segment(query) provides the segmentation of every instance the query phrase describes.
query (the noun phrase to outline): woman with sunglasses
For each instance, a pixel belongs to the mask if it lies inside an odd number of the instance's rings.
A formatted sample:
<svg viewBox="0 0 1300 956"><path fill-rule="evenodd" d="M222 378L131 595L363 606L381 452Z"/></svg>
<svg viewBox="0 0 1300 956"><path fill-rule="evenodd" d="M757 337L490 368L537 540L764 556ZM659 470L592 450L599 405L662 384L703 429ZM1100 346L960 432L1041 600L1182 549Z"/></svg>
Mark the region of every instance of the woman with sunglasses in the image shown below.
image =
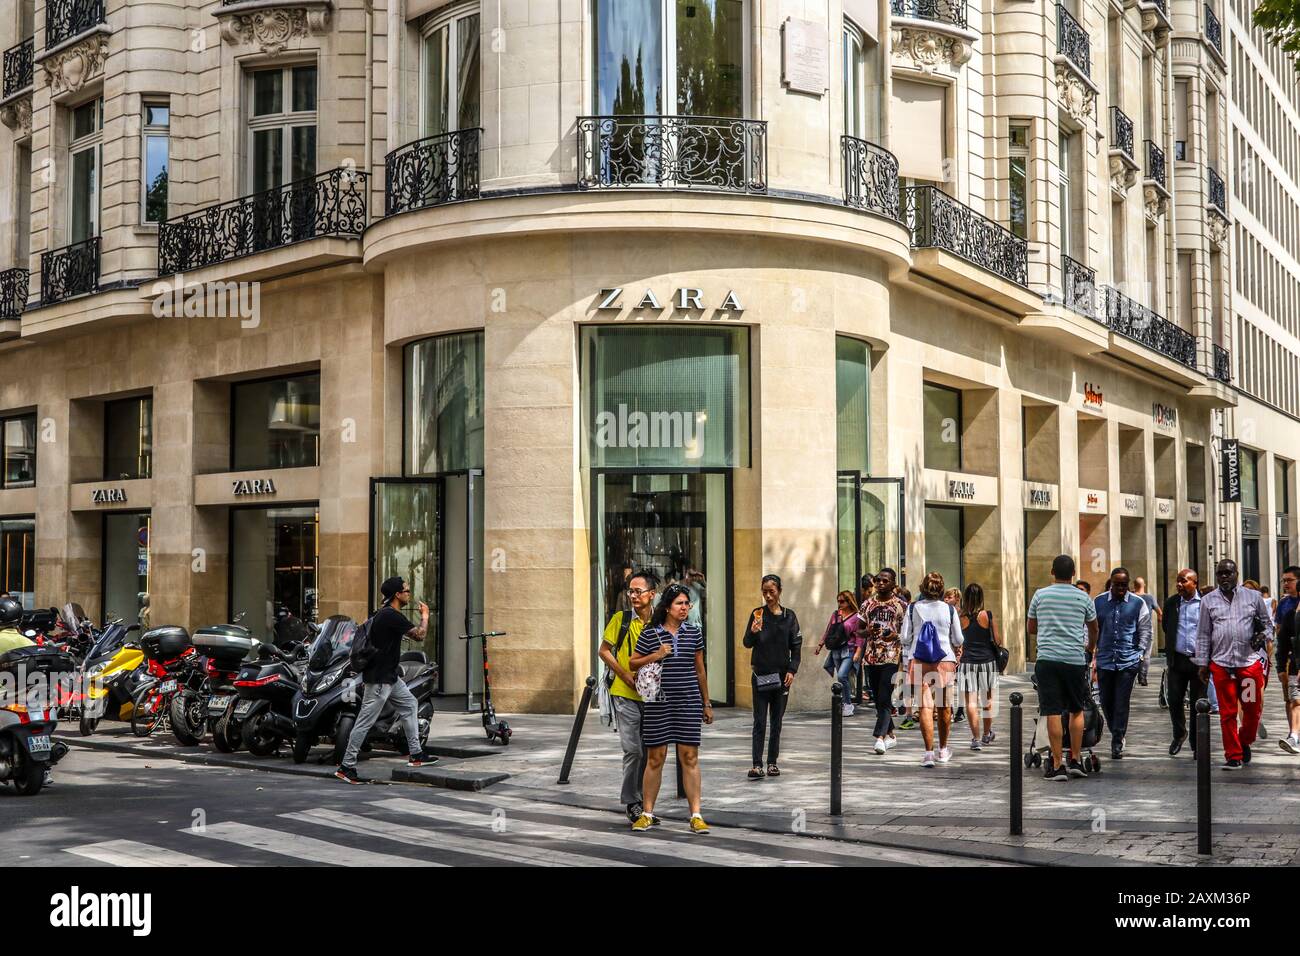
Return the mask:
<svg viewBox="0 0 1300 956"><path fill-rule="evenodd" d="M828 659L823 666L833 681L840 682L842 689L842 713L844 717L852 716L855 709L852 701L853 679L861 664L863 643L859 631L861 620L858 615L858 605L850 591L844 590L837 595L837 609L832 614L822 637L814 651L817 656L829 644Z"/></svg>
<svg viewBox="0 0 1300 956"><path fill-rule="evenodd" d="M802 636L800 624L794 611L781 605L782 582L776 574L768 574L761 578L761 593L765 604L751 611L749 626L743 637L743 646L752 650L751 656L753 705L752 753L753 765L748 774L749 779L754 780L764 777L761 761L769 713L771 730L767 753L767 777L780 777L778 763L782 720L788 693L801 661Z"/></svg>
<svg viewBox="0 0 1300 956"><path fill-rule="evenodd" d="M706 833L710 830L701 815L701 777L697 753L701 740L701 721L711 724L713 720L704 661L704 641L701 629L688 620L691 607L690 590L675 582L664 590L648 625L638 639L629 665L634 674L651 663L661 663L660 699L644 702L642 729L647 761L643 785L643 813L632 825L633 832L645 832L660 822L653 812L660 786L668 745L674 743L691 814L690 828L693 833Z"/></svg>

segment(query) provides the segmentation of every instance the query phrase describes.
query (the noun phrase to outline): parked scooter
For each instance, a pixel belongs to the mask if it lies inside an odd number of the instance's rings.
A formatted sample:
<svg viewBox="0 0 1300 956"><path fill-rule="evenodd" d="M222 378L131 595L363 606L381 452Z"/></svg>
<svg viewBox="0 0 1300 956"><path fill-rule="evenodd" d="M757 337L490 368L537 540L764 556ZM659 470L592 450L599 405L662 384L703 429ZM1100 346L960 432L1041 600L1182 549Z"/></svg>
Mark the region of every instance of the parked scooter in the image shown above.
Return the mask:
<svg viewBox="0 0 1300 956"><path fill-rule="evenodd" d="M93 734L102 718L131 721L134 694L146 674L142 669L146 659L138 641L132 639L132 634L139 631L139 624L128 626L119 619L107 623L103 630L95 634L92 627L93 642L79 670L76 690L68 708L68 717L78 719L80 735L87 736ZM64 614L79 618L77 629L79 633L88 625L78 605L69 605Z"/></svg>
<svg viewBox="0 0 1300 956"><path fill-rule="evenodd" d="M316 742L324 741L333 745L330 762L339 763L347 746L363 696L363 678L351 668L350 655L357 624L345 616L333 616L326 620L311 648L301 690L293 701L294 738L293 757L295 763L304 763ZM422 650L401 654L400 663L403 679L418 701L419 743L424 746L428 738L433 712L433 697L437 688L439 671L437 663L429 663ZM367 738L366 744L382 743L392 747L400 753L407 753L407 743L393 708L385 707Z"/></svg>
<svg viewBox="0 0 1300 956"><path fill-rule="evenodd" d="M301 676L306 669L307 648L300 644L285 651L273 644L261 643L257 648L257 660L243 665L234 683L238 696L229 719L227 733L232 737L238 734L244 746L256 757L273 756L284 742L293 740L295 732L292 716L293 701L300 689Z"/></svg>
<svg viewBox="0 0 1300 956"><path fill-rule="evenodd" d="M228 718L236 698L235 682L243 661L256 642L249 631L237 622L243 618L241 613L233 623L199 628L192 637L192 642L197 651L205 657L205 679L198 690L188 688L172 700L170 718L173 735L182 746L195 746L207 730L211 731L215 748L224 753L234 752L240 744L238 736L230 737Z"/></svg>
<svg viewBox="0 0 1300 956"><path fill-rule="evenodd" d="M507 636L506 632L486 632L478 634L461 635L462 640L470 641L479 638L483 639L483 656L484 686L481 701L481 719L489 742L498 741L504 746L509 744L513 731L506 720L498 718L491 698L490 677L487 648L487 638Z"/></svg>
<svg viewBox="0 0 1300 956"><path fill-rule="evenodd" d="M0 782L10 781L20 795L29 796L37 794L48 779L49 769L68 752L67 744L53 738L60 696L66 688L66 682L76 671L76 663L70 655L53 648L30 646L11 650L0 656Z"/></svg>
<svg viewBox="0 0 1300 956"><path fill-rule="evenodd" d="M201 689L205 676L203 659L193 646L187 631L180 626L162 626L143 632L140 642L146 657L146 676L139 685L133 697L132 729L136 736L146 737L151 735L169 715L172 700L186 688Z"/></svg>

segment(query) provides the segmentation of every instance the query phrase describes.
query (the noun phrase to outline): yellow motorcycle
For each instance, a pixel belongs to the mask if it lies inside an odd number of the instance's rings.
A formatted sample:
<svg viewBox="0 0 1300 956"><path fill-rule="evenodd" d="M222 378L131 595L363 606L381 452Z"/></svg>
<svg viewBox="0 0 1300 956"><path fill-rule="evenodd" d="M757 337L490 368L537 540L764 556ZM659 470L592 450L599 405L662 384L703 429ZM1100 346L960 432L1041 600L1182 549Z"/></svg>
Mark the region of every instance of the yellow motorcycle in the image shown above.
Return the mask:
<svg viewBox="0 0 1300 956"><path fill-rule="evenodd" d="M108 623L94 638L92 645L81 665L68 716L79 719L79 729L82 737L93 734L100 720L105 718L130 722L134 708L133 696L141 680L147 676L146 659L140 644L130 638L139 628L139 624L128 626L119 619ZM76 613L80 609L69 609L79 628L90 628L89 622Z"/></svg>

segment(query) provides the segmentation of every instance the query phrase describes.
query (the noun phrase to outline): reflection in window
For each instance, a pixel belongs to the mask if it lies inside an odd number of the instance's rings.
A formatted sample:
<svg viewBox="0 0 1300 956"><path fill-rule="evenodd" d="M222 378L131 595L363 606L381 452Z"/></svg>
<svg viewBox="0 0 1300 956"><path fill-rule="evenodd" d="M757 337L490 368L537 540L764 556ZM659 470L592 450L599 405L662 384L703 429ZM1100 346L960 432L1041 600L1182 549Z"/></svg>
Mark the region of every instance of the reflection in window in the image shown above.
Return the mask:
<svg viewBox="0 0 1300 956"><path fill-rule="evenodd" d="M258 638L270 639L274 633L277 612L286 610L303 622L315 621L318 602L316 575L318 548L318 514L314 508L232 509L231 594L231 614L247 614L242 622Z"/></svg>
<svg viewBox="0 0 1300 956"><path fill-rule="evenodd" d="M141 621L142 613L147 604L150 587L150 540L151 520L148 513L124 513L104 515L104 610L106 618L120 618L128 624L140 623L147 627L147 620Z"/></svg>
<svg viewBox="0 0 1300 956"><path fill-rule="evenodd" d="M1240 453L1241 501L1242 507L1249 510L1259 510L1258 459L1258 452L1242 447Z"/></svg>
<svg viewBox="0 0 1300 956"><path fill-rule="evenodd" d="M104 479L109 480L121 480L151 477L152 449L152 397L139 397L106 403L104 408L105 426L105 460Z"/></svg>
<svg viewBox="0 0 1300 956"><path fill-rule="evenodd" d="M36 418L35 413L2 419L4 441L3 484L4 488L22 488L34 486L36 469Z"/></svg>
<svg viewBox="0 0 1300 956"><path fill-rule="evenodd" d="M36 561L34 543L34 518L10 519L0 521L0 561L3 565L0 569L0 583L5 591L20 601L24 609L31 610L34 605L34 574Z"/></svg>
<svg viewBox="0 0 1300 956"><path fill-rule="evenodd" d="M168 204L169 149L169 106L164 103L145 103L144 108L144 126L142 170L144 175L142 186L144 201L144 221L158 223L167 220Z"/></svg>
<svg viewBox="0 0 1300 956"><path fill-rule="evenodd" d="M866 342L844 336L836 336L837 445L837 471L856 471L864 475L868 474L870 349Z"/></svg>
<svg viewBox="0 0 1300 956"><path fill-rule="evenodd" d="M457 130L477 128L480 122L480 19L477 2L433 17L426 27L423 38L423 136L430 136Z"/></svg>
<svg viewBox="0 0 1300 956"><path fill-rule="evenodd" d="M956 471L961 469L961 431L962 425L961 394L958 390L928 383L924 383L924 424L925 468Z"/></svg>
<svg viewBox="0 0 1300 956"><path fill-rule="evenodd" d="M405 352L405 423L406 467L408 475L430 475L471 468L482 468L484 460L483 411L484 336L482 332L469 332L437 337L407 345Z"/></svg>
<svg viewBox="0 0 1300 956"><path fill-rule="evenodd" d="M233 470L240 471L267 468L309 467L319 464L320 412L320 375L315 373L287 378L232 385Z"/></svg>

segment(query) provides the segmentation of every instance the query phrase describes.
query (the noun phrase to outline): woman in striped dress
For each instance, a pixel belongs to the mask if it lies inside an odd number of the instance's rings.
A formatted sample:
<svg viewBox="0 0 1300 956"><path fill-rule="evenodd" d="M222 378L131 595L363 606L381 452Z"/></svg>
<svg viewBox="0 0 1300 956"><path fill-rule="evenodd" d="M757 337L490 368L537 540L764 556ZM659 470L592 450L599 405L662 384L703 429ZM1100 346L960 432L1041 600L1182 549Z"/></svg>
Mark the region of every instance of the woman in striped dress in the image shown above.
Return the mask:
<svg viewBox="0 0 1300 956"><path fill-rule="evenodd" d="M664 590L648 626L641 632L629 662L633 673L654 662L662 665L660 699L644 703L642 734L646 752L646 768L643 783L643 813L633 825L633 832L645 832L660 822L653 812L660 786L668 745L674 743L691 814L690 828L693 833L708 833L708 828L701 815L701 777L698 760L702 721L711 724L713 719L704 664L704 641L701 629L687 620L691 609L690 591L682 584L673 584Z"/></svg>

